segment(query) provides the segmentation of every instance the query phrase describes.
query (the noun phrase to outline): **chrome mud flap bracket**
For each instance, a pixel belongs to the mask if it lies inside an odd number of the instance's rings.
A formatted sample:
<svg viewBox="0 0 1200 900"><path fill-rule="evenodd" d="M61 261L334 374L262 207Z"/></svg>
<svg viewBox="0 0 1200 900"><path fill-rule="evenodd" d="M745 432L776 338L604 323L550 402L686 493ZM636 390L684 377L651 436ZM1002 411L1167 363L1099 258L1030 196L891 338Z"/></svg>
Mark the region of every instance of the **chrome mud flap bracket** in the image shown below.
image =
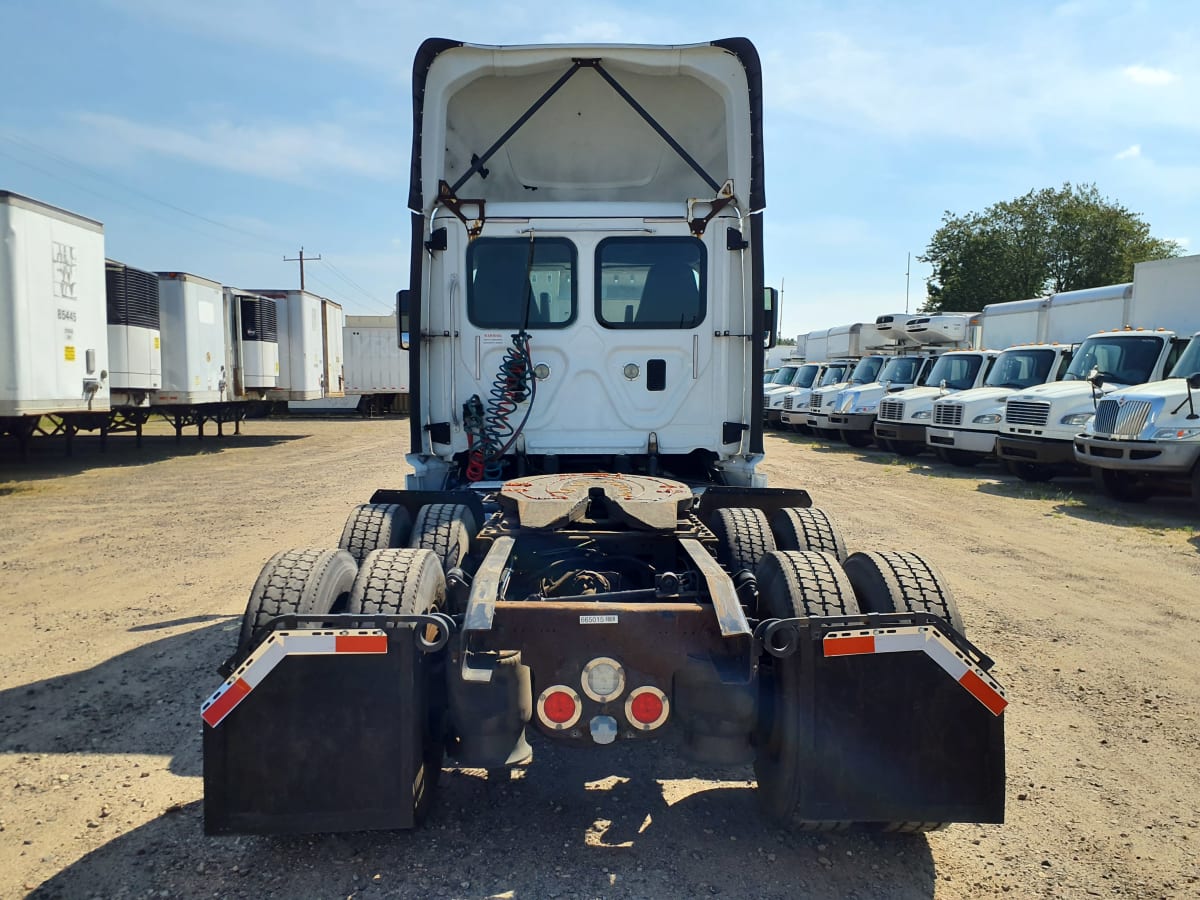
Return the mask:
<svg viewBox="0 0 1200 900"><path fill-rule="evenodd" d="M204 827L207 834L273 834L409 828L414 827L414 788L428 706L426 665L419 664L424 653L438 653L446 644L454 625L445 615L422 616L322 616L315 626L294 615L276 620L277 628L237 665L225 682L202 704L204 801Z"/></svg>
<svg viewBox="0 0 1200 900"><path fill-rule="evenodd" d="M779 658L793 657L801 672L801 771L805 772L800 816L812 821L899 822L1003 822L1005 778L1003 715L1007 702L1003 689L988 673L992 662L940 618L929 614L892 614L762 621L754 633L764 653Z"/></svg>

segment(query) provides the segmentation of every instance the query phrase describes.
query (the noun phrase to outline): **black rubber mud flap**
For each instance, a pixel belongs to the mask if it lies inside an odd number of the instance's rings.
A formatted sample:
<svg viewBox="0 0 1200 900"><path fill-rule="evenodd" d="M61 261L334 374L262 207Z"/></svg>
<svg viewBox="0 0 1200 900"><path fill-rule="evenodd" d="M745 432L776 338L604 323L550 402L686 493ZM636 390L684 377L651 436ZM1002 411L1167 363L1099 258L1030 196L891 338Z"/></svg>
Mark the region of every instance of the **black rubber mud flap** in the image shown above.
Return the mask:
<svg viewBox="0 0 1200 900"><path fill-rule="evenodd" d="M965 686L971 675L960 683L925 652L884 652L826 656L820 640L800 641L799 648L812 675L806 749L808 759L798 818L815 821L844 820L859 823L937 822L1000 823L1004 816L1005 771L1002 704L998 715Z"/></svg>
<svg viewBox="0 0 1200 900"><path fill-rule="evenodd" d="M386 652L282 655L266 674L244 673L243 685L260 678L252 687L230 687L235 696L221 707L206 706L203 728L205 832L209 834L303 833L414 828L414 783L417 773L424 691L421 681L425 667L416 664L418 652L409 626L389 630Z"/></svg>

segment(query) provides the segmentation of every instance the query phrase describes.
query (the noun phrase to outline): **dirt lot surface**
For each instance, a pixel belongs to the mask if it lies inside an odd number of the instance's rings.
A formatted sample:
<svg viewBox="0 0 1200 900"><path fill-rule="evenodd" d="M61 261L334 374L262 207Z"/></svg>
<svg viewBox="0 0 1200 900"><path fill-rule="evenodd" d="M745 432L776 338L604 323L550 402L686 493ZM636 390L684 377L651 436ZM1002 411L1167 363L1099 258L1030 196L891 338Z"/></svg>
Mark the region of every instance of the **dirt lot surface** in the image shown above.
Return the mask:
<svg viewBox="0 0 1200 900"><path fill-rule="evenodd" d="M995 674L1008 689L1008 823L1002 826L956 825L928 836L797 835L766 826L756 810L751 769L704 770L638 744L580 753L536 743L534 764L497 786L475 771L446 770L431 822L421 831L276 839L203 837L199 702L221 683L213 667L231 651L244 601L262 563L279 548L335 545L346 513L378 487L403 485L407 421L251 421L240 438L150 438L142 450L115 436L106 457L81 438L74 460L61 458L61 445L39 445L31 464L0 456L0 591L6 634L0 645L0 895L56 897L887 897L1200 897L1200 684L1196 641L1200 628L1200 537L1188 502L1164 499L1136 509L1116 506L1079 480L1032 488L986 467L968 472L776 435L769 437L766 470L774 486L802 486L839 518L852 549L913 549L935 561L955 590L971 638L997 660Z"/></svg>

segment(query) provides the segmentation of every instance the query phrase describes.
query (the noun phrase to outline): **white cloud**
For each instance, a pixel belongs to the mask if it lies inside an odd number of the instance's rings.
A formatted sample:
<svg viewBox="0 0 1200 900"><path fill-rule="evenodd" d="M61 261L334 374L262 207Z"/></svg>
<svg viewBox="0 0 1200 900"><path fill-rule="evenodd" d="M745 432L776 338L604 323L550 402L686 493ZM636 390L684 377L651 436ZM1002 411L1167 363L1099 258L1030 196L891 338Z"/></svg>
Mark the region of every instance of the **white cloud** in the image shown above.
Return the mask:
<svg viewBox="0 0 1200 900"><path fill-rule="evenodd" d="M1170 84L1178 79L1177 75L1165 69L1148 67L1140 65L1131 65L1122 70L1125 77L1129 80L1138 85L1159 87Z"/></svg>
<svg viewBox="0 0 1200 900"><path fill-rule="evenodd" d="M272 124L240 124L227 121L218 121L188 129L140 122L109 114L84 112L77 115L78 121L109 145L179 159L209 167L288 182L300 182L329 173L342 173L372 178L391 176L403 169L402 161L395 148L371 144L337 124L324 123Z"/></svg>
<svg viewBox="0 0 1200 900"><path fill-rule="evenodd" d="M1114 159L1118 160L1133 159L1141 156L1142 152L1140 144L1135 144L1115 154Z"/></svg>

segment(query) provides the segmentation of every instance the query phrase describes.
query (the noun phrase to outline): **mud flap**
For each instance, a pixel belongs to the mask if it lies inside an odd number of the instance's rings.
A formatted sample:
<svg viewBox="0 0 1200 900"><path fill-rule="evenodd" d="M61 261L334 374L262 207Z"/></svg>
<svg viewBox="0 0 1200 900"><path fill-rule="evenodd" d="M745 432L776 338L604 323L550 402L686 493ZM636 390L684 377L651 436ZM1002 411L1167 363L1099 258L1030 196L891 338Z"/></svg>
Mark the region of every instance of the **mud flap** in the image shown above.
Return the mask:
<svg viewBox="0 0 1200 900"><path fill-rule="evenodd" d="M926 623L898 627L836 631L815 627L797 644L811 689L801 710L808 720L802 750L805 778L797 814L806 821L905 822L1003 822L1005 778L1002 689L985 672L965 641L946 638L950 630L940 619L921 617Z"/></svg>
<svg viewBox="0 0 1200 900"><path fill-rule="evenodd" d="M411 626L359 632L274 631L202 707L205 833L211 834L299 833L414 828L414 785L420 761L421 725L425 717L423 675Z"/></svg>

